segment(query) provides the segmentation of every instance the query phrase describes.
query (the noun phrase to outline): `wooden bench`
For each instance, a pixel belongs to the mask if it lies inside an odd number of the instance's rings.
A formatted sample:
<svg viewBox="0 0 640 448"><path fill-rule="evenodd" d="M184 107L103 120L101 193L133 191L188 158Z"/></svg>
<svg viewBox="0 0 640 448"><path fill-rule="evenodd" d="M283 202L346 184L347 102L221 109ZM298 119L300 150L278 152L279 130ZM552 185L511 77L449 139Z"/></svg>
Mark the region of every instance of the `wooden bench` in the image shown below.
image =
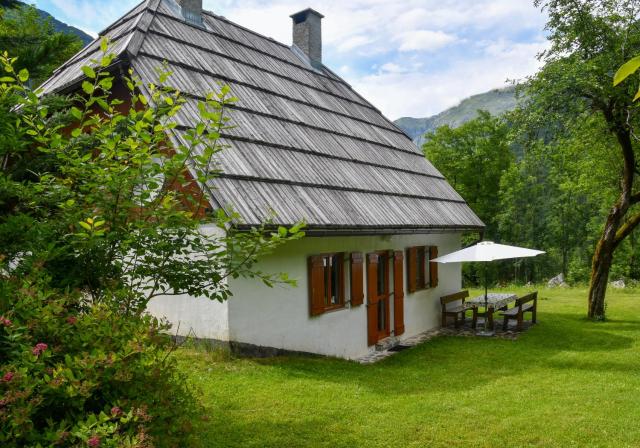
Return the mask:
<svg viewBox="0 0 640 448"><path fill-rule="evenodd" d="M458 329L460 321L463 325L464 323L466 311L464 300L469 297L469 292L466 290L456 293L441 297L440 299L442 310L442 327L446 327L447 323L447 316L454 316L454 325ZM459 322L459 317L461 318Z"/></svg>
<svg viewBox="0 0 640 448"><path fill-rule="evenodd" d="M517 327L518 331L523 331L524 313L528 312L532 312L532 323L536 323L537 301L537 291L517 299L514 307L500 313L504 317L503 326L503 330L507 330L509 320L517 320Z"/></svg>

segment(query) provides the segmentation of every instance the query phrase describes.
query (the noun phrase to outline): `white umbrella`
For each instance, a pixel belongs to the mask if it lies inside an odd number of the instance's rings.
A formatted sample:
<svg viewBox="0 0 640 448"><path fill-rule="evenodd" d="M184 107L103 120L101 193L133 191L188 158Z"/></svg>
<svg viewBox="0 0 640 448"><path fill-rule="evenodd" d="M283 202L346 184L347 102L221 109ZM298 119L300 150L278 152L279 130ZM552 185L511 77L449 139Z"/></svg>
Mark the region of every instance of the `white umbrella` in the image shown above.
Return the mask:
<svg viewBox="0 0 640 448"><path fill-rule="evenodd" d="M488 262L496 260L532 257L546 253L543 251L536 250L513 246L503 245L488 241L484 241L477 244L443 256L431 260L431 262L444 263L477 262ZM488 310L488 287L486 269L486 264L484 271L485 283L485 311ZM485 314L485 333L487 325L487 317Z"/></svg>
<svg viewBox="0 0 640 448"><path fill-rule="evenodd" d="M506 259L532 257L546 253L543 251L536 250L513 246L498 244L488 241L484 241L472 246L468 247L441 257L431 260L433 262L444 263L467 262L485 262Z"/></svg>

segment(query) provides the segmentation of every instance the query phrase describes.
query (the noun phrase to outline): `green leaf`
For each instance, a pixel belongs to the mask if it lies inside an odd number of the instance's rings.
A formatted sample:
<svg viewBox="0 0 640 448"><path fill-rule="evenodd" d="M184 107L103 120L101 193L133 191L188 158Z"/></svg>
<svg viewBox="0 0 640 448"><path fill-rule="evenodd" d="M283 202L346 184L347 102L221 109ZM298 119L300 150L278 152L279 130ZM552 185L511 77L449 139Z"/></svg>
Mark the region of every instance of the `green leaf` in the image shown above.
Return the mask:
<svg viewBox="0 0 640 448"><path fill-rule="evenodd" d="M15 82L15 79L11 77L0 77L0 82L3 83L11 83Z"/></svg>
<svg viewBox="0 0 640 448"><path fill-rule="evenodd" d="M640 56L636 56L620 67L614 76L613 86L617 86L619 84L640 68Z"/></svg>
<svg viewBox="0 0 640 448"><path fill-rule="evenodd" d="M81 221L80 220L79 225L82 227L86 230L90 231L92 229L90 225L85 222Z"/></svg>
<svg viewBox="0 0 640 448"><path fill-rule="evenodd" d="M111 89L113 85L113 78L105 78L101 80L99 84L103 89L108 91L111 90Z"/></svg>
<svg viewBox="0 0 640 448"><path fill-rule="evenodd" d="M108 49L108 41L106 37L103 37L101 40L100 47L102 52L105 53Z"/></svg>
<svg viewBox="0 0 640 448"><path fill-rule="evenodd" d="M72 116L78 120L81 120L82 118L82 112L75 106L71 108L70 112Z"/></svg>
<svg viewBox="0 0 640 448"><path fill-rule="evenodd" d="M90 95L94 92L94 86L90 83L86 81L85 80L82 84L82 88L84 92Z"/></svg>
<svg viewBox="0 0 640 448"><path fill-rule="evenodd" d="M87 66L83 66L82 69L82 70L85 75L86 76L91 79L95 79L96 75L95 71L91 67Z"/></svg>
<svg viewBox="0 0 640 448"><path fill-rule="evenodd" d="M18 79L22 82L26 82L29 78L29 74L28 70L24 69L22 69L18 74Z"/></svg>
<svg viewBox="0 0 640 448"><path fill-rule="evenodd" d="M106 112L111 112L111 108L108 103L104 100L100 98L98 98L97 100L96 98L96 103Z"/></svg>
<svg viewBox="0 0 640 448"><path fill-rule="evenodd" d="M75 128L71 133L72 137L76 138L79 137L82 132L80 128Z"/></svg>
<svg viewBox="0 0 640 448"><path fill-rule="evenodd" d="M634 101L638 101L636 100L640 99L640 87L639 87L638 91L635 96L633 100Z"/></svg>

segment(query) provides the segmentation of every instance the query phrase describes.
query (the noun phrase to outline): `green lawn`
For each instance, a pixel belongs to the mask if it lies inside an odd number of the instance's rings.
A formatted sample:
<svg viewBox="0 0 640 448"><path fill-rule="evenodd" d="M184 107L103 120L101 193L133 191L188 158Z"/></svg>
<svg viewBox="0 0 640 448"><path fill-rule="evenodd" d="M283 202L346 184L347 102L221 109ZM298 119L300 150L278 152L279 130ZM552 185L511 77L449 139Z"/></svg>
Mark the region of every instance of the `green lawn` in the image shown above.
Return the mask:
<svg viewBox="0 0 640 448"><path fill-rule="evenodd" d="M319 358L281 358L264 360L232 359L202 350L181 349L178 354L181 367L189 381L202 391L202 400L208 411L208 420L197 423L204 446L237 447L387 447L461 446L492 447L504 446L613 447L640 447L640 293L636 291L610 291L608 299L608 322L595 323L585 320L586 290L540 290L539 323L516 341L454 337L440 337L374 365L364 366L352 362Z"/></svg>

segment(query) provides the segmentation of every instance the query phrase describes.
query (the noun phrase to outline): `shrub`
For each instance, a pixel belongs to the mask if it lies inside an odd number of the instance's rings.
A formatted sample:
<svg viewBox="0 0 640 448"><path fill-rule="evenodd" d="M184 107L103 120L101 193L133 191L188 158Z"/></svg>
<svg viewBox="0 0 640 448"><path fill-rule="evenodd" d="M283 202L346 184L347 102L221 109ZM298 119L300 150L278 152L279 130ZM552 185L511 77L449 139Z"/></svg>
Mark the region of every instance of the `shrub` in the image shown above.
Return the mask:
<svg viewBox="0 0 640 448"><path fill-rule="evenodd" d="M231 296L226 278L242 276L261 279L265 283L295 283L284 274L262 273L255 268L258 259L283 244L303 236L301 225L269 231L270 222L246 232L238 229L239 217L230 209L210 210L204 188L217 174L216 155L226 147L219 136L230 127L224 110L234 99L228 86L222 86L198 104L199 117L190 129L178 133L176 118L184 103L181 93L167 85L170 73L159 67L157 84L143 85L132 70L124 79L114 77L107 69L116 57L108 52L108 41L101 42L102 57L82 69L86 77L81 92L69 98L41 96L30 88L28 70L16 70L16 59L0 53L0 293L0 446L189 446L190 422L199 415L192 393L179 380L171 356L171 339L162 333L169 327L144 314L148 301L157 296L186 294L222 301ZM112 89L117 84L127 94L114 95ZM202 231L204 225L219 230L211 235Z"/></svg>
<svg viewBox="0 0 640 448"><path fill-rule="evenodd" d="M170 337L163 333L167 326L149 316L122 318L104 304L93 305L85 304L78 293L59 293L47 290L45 281L15 281L2 283L0 305L0 444L5 447L32 446L95 446L106 447L189 446L190 421L201 414L193 394L180 380L170 353L172 347Z"/></svg>

